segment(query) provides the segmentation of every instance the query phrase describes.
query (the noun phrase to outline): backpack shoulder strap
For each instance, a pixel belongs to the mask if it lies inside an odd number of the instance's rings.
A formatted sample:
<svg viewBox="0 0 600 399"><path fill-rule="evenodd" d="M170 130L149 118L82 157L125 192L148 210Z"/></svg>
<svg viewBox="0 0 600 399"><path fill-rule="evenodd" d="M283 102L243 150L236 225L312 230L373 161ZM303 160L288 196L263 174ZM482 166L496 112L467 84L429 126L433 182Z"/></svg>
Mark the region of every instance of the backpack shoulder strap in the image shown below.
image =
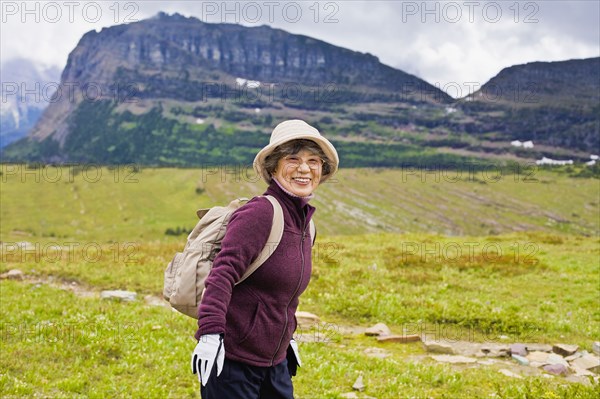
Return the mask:
<svg viewBox="0 0 600 399"><path fill-rule="evenodd" d="M271 230L265 246L254 261L250 265L242 277L236 284L240 284L262 265L276 249L280 242L283 234L284 226L284 220L283 211L280 204L277 199L272 196L268 195L266 197L272 204L274 211L273 220Z"/></svg>

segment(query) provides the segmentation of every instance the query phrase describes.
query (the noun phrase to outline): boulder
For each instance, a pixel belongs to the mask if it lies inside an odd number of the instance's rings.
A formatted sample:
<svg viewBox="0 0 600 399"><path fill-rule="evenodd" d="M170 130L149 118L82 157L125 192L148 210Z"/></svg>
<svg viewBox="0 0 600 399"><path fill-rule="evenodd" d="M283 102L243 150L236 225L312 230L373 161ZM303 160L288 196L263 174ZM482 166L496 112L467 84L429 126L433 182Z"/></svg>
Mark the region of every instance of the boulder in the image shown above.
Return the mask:
<svg viewBox="0 0 600 399"><path fill-rule="evenodd" d="M391 342L402 343L417 342L421 340L421 337L418 335L388 335L386 336L381 336L377 337L377 341L380 342Z"/></svg>
<svg viewBox="0 0 600 399"><path fill-rule="evenodd" d="M551 374L556 375L566 375L568 372L567 366L566 366L562 364L549 364L542 367L545 371Z"/></svg>
<svg viewBox="0 0 600 399"><path fill-rule="evenodd" d="M382 336L391 335L391 331L388 327L388 326L382 323L378 323L373 326L366 329L365 331L365 335L370 336Z"/></svg>
<svg viewBox="0 0 600 399"><path fill-rule="evenodd" d="M300 328L304 328L308 329L308 328L312 327L320 322L320 318L314 314L307 312L301 311L297 311L295 314L297 322L298 327Z"/></svg>
<svg viewBox="0 0 600 399"><path fill-rule="evenodd" d="M588 370L583 369L579 367L571 365L571 369L576 376L582 376L586 377L589 376L593 376L596 375L592 372Z"/></svg>
<svg viewBox="0 0 600 399"><path fill-rule="evenodd" d="M455 354L455 352L453 348L450 344L444 342L436 341L430 341L424 340L423 343L424 349L429 352L447 354Z"/></svg>
<svg viewBox="0 0 600 399"><path fill-rule="evenodd" d="M555 353L550 353L546 361L548 364L552 365L559 364L564 366L567 368L569 367L569 363L562 356Z"/></svg>
<svg viewBox="0 0 600 399"><path fill-rule="evenodd" d="M510 346L509 350L511 355L526 356L527 354L527 349L526 345L518 343L517 343L510 345Z"/></svg>
<svg viewBox="0 0 600 399"><path fill-rule="evenodd" d="M7 272L0 275L0 279L24 280L24 273L20 270L16 269L12 269Z"/></svg>
<svg viewBox="0 0 600 399"><path fill-rule="evenodd" d="M582 352L577 352L572 355L564 357L566 361L571 362L576 359L584 355L583 354Z"/></svg>
<svg viewBox="0 0 600 399"><path fill-rule="evenodd" d="M106 290L101 292L100 297L102 299L112 299L122 301L126 301L128 302L136 300L136 293L128 291L120 290Z"/></svg>
<svg viewBox="0 0 600 399"><path fill-rule="evenodd" d="M535 351L546 352L552 352L552 346L548 344L534 343L527 343L526 346L528 351L531 352Z"/></svg>
<svg viewBox="0 0 600 399"><path fill-rule="evenodd" d="M365 388L365 384L364 386L363 380L362 371L361 373L357 378L352 387L353 389L359 391L363 391Z"/></svg>
<svg viewBox="0 0 600 399"><path fill-rule="evenodd" d="M526 357L515 354L513 354L510 356L520 364L520 365L527 366L529 365L529 361Z"/></svg>
<svg viewBox="0 0 600 399"><path fill-rule="evenodd" d="M552 351L557 354L563 356L569 356L574 354L579 349L578 345L560 344L556 344L552 346Z"/></svg>
<svg viewBox="0 0 600 399"><path fill-rule="evenodd" d="M572 366L587 370L597 374L600 372L600 357L588 353L572 361L571 364Z"/></svg>
<svg viewBox="0 0 600 399"><path fill-rule="evenodd" d="M510 348L509 344L488 343L481 346L480 350L485 356L492 357L505 357L509 356Z"/></svg>
<svg viewBox="0 0 600 399"><path fill-rule="evenodd" d="M534 351L532 352L531 352L526 356L530 363L534 363L532 362L547 364L547 360L549 356L549 353L540 351Z"/></svg>
<svg viewBox="0 0 600 399"><path fill-rule="evenodd" d="M596 355L600 355L600 342L594 342L592 346L592 350Z"/></svg>

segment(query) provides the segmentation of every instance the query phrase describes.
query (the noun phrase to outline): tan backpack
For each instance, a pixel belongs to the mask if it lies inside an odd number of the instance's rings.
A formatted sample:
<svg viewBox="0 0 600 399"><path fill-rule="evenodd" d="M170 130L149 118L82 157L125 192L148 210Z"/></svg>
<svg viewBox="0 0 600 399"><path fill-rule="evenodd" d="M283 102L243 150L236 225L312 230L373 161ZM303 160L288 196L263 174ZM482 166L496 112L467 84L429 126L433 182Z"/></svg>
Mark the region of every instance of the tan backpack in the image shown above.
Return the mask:
<svg viewBox="0 0 600 399"><path fill-rule="evenodd" d="M165 270L163 296L177 311L194 318L198 318L198 309L205 287L205 281L209 274L215 258L221 247L221 242L225 234L227 225L233 212L248 202L248 198L238 198L225 207L219 206L207 209L201 209L197 211L197 215L200 219L188 237L183 251L176 254ZM236 285L239 284L247 278L267 260L277 247L283 234L284 222L283 212L280 204L274 197L266 195L274 209L273 223L267 243L256 259L248 268ZM315 226L311 219L310 226L311 237L314 244L315 232Z"/></svg>

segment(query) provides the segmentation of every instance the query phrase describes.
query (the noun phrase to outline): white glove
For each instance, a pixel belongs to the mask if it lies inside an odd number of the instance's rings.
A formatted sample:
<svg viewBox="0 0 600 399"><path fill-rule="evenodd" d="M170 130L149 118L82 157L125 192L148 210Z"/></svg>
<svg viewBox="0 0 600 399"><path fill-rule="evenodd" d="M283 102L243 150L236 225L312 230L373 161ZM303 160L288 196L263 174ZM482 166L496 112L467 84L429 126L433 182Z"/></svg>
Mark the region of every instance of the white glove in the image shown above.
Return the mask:
<svg viewBox="0 0 600 399"><path fill-rule="evenodd" d="M294 338L293 337L290 341L290 345L294 353L298 366L301 367L301 362L299 352L298 345Z"/></svg>
<svg viewBox="0 0 600 399"><path fill-rule="evenodd" d="M202 386L206 386L215 362L216 360L217 370L217 376L219 376L222 370L225 356L225 349L223 343L223 337L219 334L208 334L200 337L200 339L193 352L191 360L191 368L193 374L198 374L198 378Z"/></svg>
<svg viewBox="0 0 600 399"><path fill-rule="evenodd" d="M301 364L297 342L292 338L288 347L286 356L287 360L287 365L289 373L291 377L295 376L297 372L297 368L301 366Z"/></svg>

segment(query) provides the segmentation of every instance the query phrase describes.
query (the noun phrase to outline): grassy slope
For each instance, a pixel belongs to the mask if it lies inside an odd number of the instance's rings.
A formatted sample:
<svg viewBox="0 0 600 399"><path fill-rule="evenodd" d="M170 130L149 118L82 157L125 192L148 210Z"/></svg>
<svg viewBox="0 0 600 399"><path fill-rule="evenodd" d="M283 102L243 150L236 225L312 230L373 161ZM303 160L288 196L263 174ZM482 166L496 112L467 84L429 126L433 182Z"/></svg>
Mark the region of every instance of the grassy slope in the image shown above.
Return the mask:
<svg viewBox="0 0 600 399"><path fill-rule="evenodd" d="M368 395L379 398L430 397L520 397L551 398L596 397L600 386L564 385L564 379L528 378L522 381L502 376L497 369L505 366L450 367L428 360L419 344L384 346L371 339L343 332L343 326L385 322L396 332L445 331L454 338L496 341L499 335L509 335L510 342L521 341L576 343L589 350L592 341L599 340L598 283L598 180L568 179L557 174L538 173L539 183L523 183L505 178L497 183L460 182L424 183L417 179L403 181L400 171L343 170L336 182L322 186L317 199L320 235L314 253L314 273L311 285L302 297L301 309L318 313L324 322L321 332L333 342L301 343L305 366L295 380L298 398L335 397L349 390L359 371L364 371ZM202 174L197 170L157 169L130 176L139 182L123 183L124 170L118 182L104 169L102 179L91 184L77 174L74 183L23 183L8 179L2 186L1 238L5 242L25 240L32 242L80 243L74 250L4 251L0 273L15 267L42 279L50 275L93 289L129 289L144 294L161 295L163 269L184 238L163 235L166 227L191 226L191 208L225 202L240 193L259 194L262 185L210 175L203 185L204 195L194 193ZM17 397L44 396L131 397L198 397L196 378L188 374L187 361L193 343L194 321L165 309L146 306L140 301L126 305L80 297L50 286L2 281L0 285L1 344L0 393ZM496 229L507 229L517 222L546 232L521 232L493 235L477 224L481 220L497 220ZM392 354L386 359L367 358L363 351L368 347L383 347ZM80 250L94 241L101 245L101 254ZM376 222L361 224L356 212L364 212ZM471 235L451 236L422 233L429 230ZM548 223L549 218L574 220L572 224ZM588 232L592 237L564 233L565 225L572 232ZM415 233L375 233L393 229ZM25 236L15 230L29 231L35 235Z"/></svg>
<svg viewBox="0 0 600 399"><path fill-rule="evenodd" d="M408 169L346 169L320 188L314 203L318 210L316 215L319 231L328 235L385 232L430 232L448 235L485 235L527 230L536 230L597 235L600 231L598 216L600 189L597 179L573 179L553 172L535 171L516 173L507 171L500 177L495 169L486 175L479 174L435 171L427 174ZM162 239L167 228L183 227L192 228L195 222L194 208L227 203L231 198L261 194L265 184L257 182L251 169L240 167L229 174L224 167L207 170L185 169L143 169L136 173L125 167L112 171L102 168L98 176L95 168L71 177L72 170L62 169L60 180L55 178L56 170L40 171L20 170L4 174L0 196L2 224L1 239L5 241L34 240L38 241L91 240L102 242L112 241ZM201 186L205 191L200 196L194 191ZM39 183L34 180L39 172Z"/></svg>

